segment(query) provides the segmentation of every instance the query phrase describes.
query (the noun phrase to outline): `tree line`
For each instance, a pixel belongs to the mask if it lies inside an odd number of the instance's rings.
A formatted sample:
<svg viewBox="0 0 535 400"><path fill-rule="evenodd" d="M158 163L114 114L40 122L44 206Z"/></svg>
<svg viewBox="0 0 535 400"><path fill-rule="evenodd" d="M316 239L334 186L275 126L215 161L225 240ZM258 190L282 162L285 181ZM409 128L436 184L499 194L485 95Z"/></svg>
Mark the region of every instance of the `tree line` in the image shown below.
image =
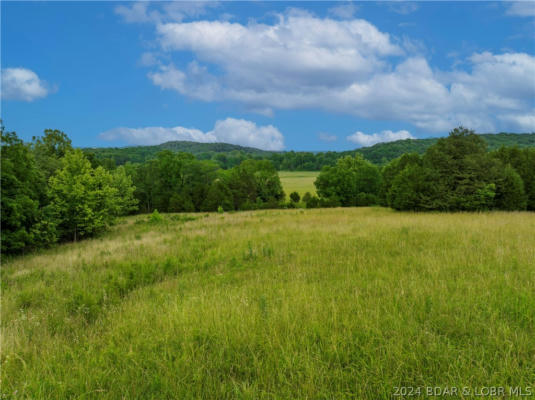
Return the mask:
<svg viewBox="0 0 535 400"><path fill-rule="evenodd" d="M226 170L213 160L201 160L191 154L165 150L147 161L119 166L102 164L101 160L72 147L71 140L60 130L45 130L43 137L34 137L30 143L25 143L13 132L7 132L1 127L1 225L2 253L19 253L65 241L74 241L100 233L114 223L119 216L135 213L167 212L230 211L268 208L361 206L380 205L400 210L427 211L535 210L535 148L502 147L489 153L484 138L464 128L456 128L445 138L439 139L422 154L407 153L380 167L366 160L359 153L339 158L331 165L323 167L315 182L318 195L292 193L287 201L274 162L263 159L246 159Z"/></svg>
<svg viewBox="0 0 535 400"><path fill-rule="evenodd" d="M128 162L141 163L153 158L162 150L170 150L176 152L186 152L192 154L199 160L213 160L221 169L231 169L247 159L270 160L278 171L318 171L325 166L334 166L339 158L359 154L372 163L383 166L392 160L406 153L415 153L423 155L428 148L436 143L439 138L429 138L427 139L408 139L378 144L349 151L335 152L336 151L319 152L290 151L282 152L265 151L257 149L224 143L198 143L183 141L174 141L152 146L139 146L116 148L88 148L83 150L87 157L110 169ZM494 150L504 146L535 147L535 133L525 134L501 133L497 134L484 134L478 135L486 141L489 150Z"/></svg>
<svg viewBox="0 0 535 400"><path fill-rule="evenodd" d="M48 246L59 241L77 240L101 232L111 225L118 216L125 215L137 209L137 201L133 195L134 188L130 177L126 175L125 167L120 167L109 171L100 166L94 168L81 150L73 148L70 140L64 133L57 130L46 130L43 137L34 137L31 143L25 143L13 132L6 132L1 126L1 245L2 253L20 253L31 249Z"/></svg>
<svg viewBox="0 0 535 400"><path fill-rule="evenodd" d="M19 253L50 245L57 242L74 241L97 234L105 230L116 221L117 217L134 213L147 213L157 210L165 212L225 211L280 207L284 199L284 194L277 171L269 160L245 160L231 169L223 170L214 161L199 160L190 154L163 150L154 158L142 163L127 163L120 167L102 165L93 158L89 158L79 149L74 149L66 134L57 130L45 130L43 137L34 137L30 143L25 143L13 132L7 132L1 127L1 249L4 254Z"/></svg>
<svg viewBox="0 0 535 400"><path fill-rule="evenodd" d="M315 183L319 197L312 203L335 206L356 206L379 205L392 207L397 210L432 211L535 210L535 148L502 147L488 153L486 141L470 130L460 127L451 131L448 137L439 139L421 155L414 153L405 154L391 161L381 168L369 162L359 155L345 157L338 160L335 166L323 168Z"/></svg>

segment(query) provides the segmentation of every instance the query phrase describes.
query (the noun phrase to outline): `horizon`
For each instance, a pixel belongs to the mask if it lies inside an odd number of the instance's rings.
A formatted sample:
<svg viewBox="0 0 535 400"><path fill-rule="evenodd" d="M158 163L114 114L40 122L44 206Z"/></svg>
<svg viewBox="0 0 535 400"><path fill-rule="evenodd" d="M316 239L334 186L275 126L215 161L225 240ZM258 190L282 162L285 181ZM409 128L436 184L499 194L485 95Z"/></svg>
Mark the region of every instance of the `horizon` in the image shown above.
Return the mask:
<svg viewBox="0 0 535 400"><path fill-rule="evenodd" d="M392 141L379 142L368 146L361 146L346 150L315 150L311 151L307 150L296 150L292 149L274 150L265 150L254 147L235 144L224 142L197 142L189 140L173 140L151 145L136 145L138 144L119 146L97 146L79 147L85 149L116 148L146 147L159 146L171 143L183 143L206 144L222 144L235 146L269 152L277 152L281 153L288 152L294 152L298 153L303 152L313 153L334 152L340 152L355 151L360 149L369 148L378 145L398 142L408 140L430 140L444 138L448 136L448 134L441 136L399 139ZM533 135L535 132L508 132L486 133L481 133L473 132L478 135Z"/></svg>
<svg viewBox="0 0 535 400"><path fill-rule="evenodd" d="M171 141L188 141L200 143L226 143L270 151L348 151L390 141L442 137L459 124L479 132L494 133L535 132L535 2L214 2L159 2L2 2L2 86L1 117L7 130L14 131L26 141L48 129L58 129L69 135L75 147L92 148L156 145Z"/></svg>

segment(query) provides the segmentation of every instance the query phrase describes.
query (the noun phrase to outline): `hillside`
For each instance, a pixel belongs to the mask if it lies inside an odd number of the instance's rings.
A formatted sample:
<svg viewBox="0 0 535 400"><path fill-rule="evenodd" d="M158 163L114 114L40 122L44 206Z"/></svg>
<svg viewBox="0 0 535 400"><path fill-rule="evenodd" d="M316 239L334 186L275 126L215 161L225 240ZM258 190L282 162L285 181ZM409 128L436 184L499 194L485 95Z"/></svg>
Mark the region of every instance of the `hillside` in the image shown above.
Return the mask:
<svg viewBox="0 0 535 400"><path fill-rule="evenodd" d="M436 142L439 138L428 138L426 139L408 139L385 143L379 143L372 146L359 148L351 151L335 152L299 152L294 151L280 152L266 151L254 148L224 143L200 143L185 141L173 141L153 146L114 147L88 148L83 149L86 154L92 153L97 160L112 160L117 166L128 162L140 163L154 157L159 151L166 150L191 153L199 159L214 160L223 168L229 168L248 158L271 159L279 170L318 170L325 165L331 165L340 157L357 153L361 154L370 161L377 164L383 164L405 153L414 152L422 155L427 148ZM489 151L504 146L535 147L535 133L500 133L498 134L480 134L488 143Z"/></svg>
<svg viewBox="0 0 535 400"><path fill-rule="evenodd" d="M26 399L355 399L392 399L397 385L474 387L489 384L529 387L533 380L535 285L533 277L534 242L532 237L535 214L523 212L440 214L397 213L382 207L302 210L276 210L218 214L165 215L160 223L148 221L146 216L130 216L104 236L5 261L2 266L2 392L5 398Z"/></svg>
<svg viewBox="0 0 535 400"><path fill-rule="evenodd" d="M379 143L369 147L360 148L353 151L361 154L367 159L377 164L382 164L400 156L405 153L413 153L423 154L427 148L434 144L440 138L429 138L425 139L408 139L385 143ZM481 134L480 136L484 138L488 145L488 150L494 150L502 146L535 147L535 133L526 133L522 134L508 133L500 133L498 134Z"/></svg>
<svg viewBox="0 0 535 400"><path fill-rule="evenodd" d="M158 145L144 146L110 147L88 148L83 148L84 152L95 154L97 159L102 159L113 158L118 166L128 162L143 162L153 157L159 152L165 150L190 153L197 156L202 159L209 159L209 155L216 153L253 155L258 156L269 156L272 152L250 147L246 147L227 143L202 143L187 141L170 141Z"/></svg>

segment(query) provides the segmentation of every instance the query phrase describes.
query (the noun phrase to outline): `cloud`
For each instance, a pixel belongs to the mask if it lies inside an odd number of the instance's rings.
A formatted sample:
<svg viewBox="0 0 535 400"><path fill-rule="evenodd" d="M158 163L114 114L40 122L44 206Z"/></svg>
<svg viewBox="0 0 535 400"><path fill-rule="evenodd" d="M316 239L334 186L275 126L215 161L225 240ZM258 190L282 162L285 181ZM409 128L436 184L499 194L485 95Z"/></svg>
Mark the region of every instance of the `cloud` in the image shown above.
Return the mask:
<svg viewBox="0 0 535 400"><path fill-rule="evenodd" d="M398 140L409 139L415 139L407 130L402 130L395 132L389 130L385 130L378 133L368 134L358 131L351 135L347 136L347 140L351 142L355 143L360 146L371 146L377 143L384 142L389 142Z"/></svg>
<svg viewBox="0 0 535 400"><path fill-rule="evenodd" d="M123 141L129 144L142 145L153 145L171 141L191 141L203 143L211 143L217 141L215 137L209 133L205 133L199 130L181 127L166 128L164 127L155 127L133 128L120 127L103 132L98 136L105 141Z"/></svg>
<svg viewBox="0 0 535 400"><path fill-rule="evenodd" d="M341 21L317 18L306 14L293 12L279 17L279 22L275 25L252 23L245 25L220 21L200 21L188 23L176 23L158 24L157 29L160 44L163 50L193 52L197 58L185 68L179 68L170 63L148 74L153 83L165 89L173 89L184 95L207 101L228 100L244 103L251 109L263 110L264 114L269 113L271 108L293 108L299 103L306 107L314 104L318 89L345 88L356 79L363 79L386 67L380 58L384 56L403 54L403 50L391 41L389 35L381 32L371 24L363 20ZM214 66L223 71L223 75L215 76L209 72L208 66Z"/></svg>
<svg viewBox="0 0 535 400"><path fill-rule="evenodd" d="M160 50L170 58L176 52L191 58L178 64L167 61L152 68L147 77L155 84L165 90L173 90L185 96L207 102L237 103L251 111L271 116L277 110L311 109L348 114L363 118L377 120L403 121L427 131L443 132L461 124L476 130L493 131L514 129L535 130L529 117L533 111L535 94L535 56L524 53L478 53L457 63L449 71L432 68L425 56L427 52L422 43L408 37L394 38L363 19L340 20L316 17L305 12L295 10L277 16L277 21L270 25L251 20L246 24L207 20L155 24Z"/></svg>
<svg viewBox="0 0 535 400"><path fill-rule="evenodd" d="M349 4L344 4L333 7L328 9L328 13L333 16L342 19L351 19L356 12L357 12L358 8L355 4L351 3L347 3Z"/></svg>
<svg viewBox="0 0 535 400"><path fill-rule="evenodd" d="M149 23L147 22L160 23L174 21L182 21L188 18L198 17L206 13L207 9L218 5L217 1L173 1L165 2L161 5L153 6L152 3L139 1L130 5L120 5L115 8L115 13L121 16L125 22L130 23Z"/></svg>
<svg viewBox="0 0 535 400"><path fill-rule="evenodd" d="M141 56L139 62L140 65L148 67L154 66L159 64L159 61L157 57L154 53L150 52L144 52Z"/></svg>
<svg viewBox="0 0 535 400"><path fill-rule="evenodd" d="M50 93L46 83L40 79L36 73L28 69L22 68L7 68L2 70L1 76L2 90L2 98L6 100L18 100L30 102L37 99L45 97Z"/></svg>
<svg viewBox="0 0 535 400"><path fill-rule="evenodd" d="M318 134L318 138L322 141L329 142L333 142L337 140L338 139L337 136L322 132Z"/></svg>
<svg viewBox="0 0 535 400"><path fill-rule="evenodd" d="M526 114L513 114L503 115L499 118L510 124L514 127L516 127L515 131L516 130L524 132L531 132L535 131L534 126L535 128L535 107L530 113Z"/></svg>
<svg viewBox="0 0 535 400"><path fill-rule="evenodd" d="M531 1L522 1L520 2L512 2L507 9L506 12L507 15L525 17L535 17L535 2Z"/></svg>
<svg viewBox="0 0 535 400"><path fill-rule="evenodd" d="M123 17L123 20L128 23L140 23L154 21L155 16L153 13L152 17L148 15L148 2L135 2L130 6L124 5L120 5L115 8L115 13Z"/></svg>
<svg viewBox="0 0 535 400"><path fill-rule="evenodd" d="M403 15L407 15L414 12L419 9L419 5L418 4L414 2L400 1L393 1L388 3L388 7L390 11Z"/></svg>
<svg viewBox="0 0 535 400"><path fill-rule="evenodd" d="M227 72L225 83L236 87L241 86L247 89L254 86L285 87L288 83L306 86L313 86L325 84L339 86L347 84L356 78L368 76L378 69L383 69L380 57L390 55L401 55L404 51L390 40L389 35L381 32L373 25L363 20L340 21L329 19L320 19L309 15L295 14L280 15L278 24L269 25L252 22L248 25L219 21L199 21L187 23L170 23L157 25L158 40L165 51L192 51L197 57L198 61L218 65Z"/></svg>
<svg viewBox="0 0 535 400"><path fill-rule="evenodd" d="M129 128L121 127L106 131L99 135L100 138L107 141L123 141L129 144L142 145L153 145L163 143L169 141L191 141L203 143L210 143L219 142L228 143L268 150L278 151L284 149L284 138L280 131L272 125L262 126L258 126L253 122L241 119L228 118L216 122L213 130L206 132L197 129L180 127L174 127L170 128L160 127Z"/></svg>

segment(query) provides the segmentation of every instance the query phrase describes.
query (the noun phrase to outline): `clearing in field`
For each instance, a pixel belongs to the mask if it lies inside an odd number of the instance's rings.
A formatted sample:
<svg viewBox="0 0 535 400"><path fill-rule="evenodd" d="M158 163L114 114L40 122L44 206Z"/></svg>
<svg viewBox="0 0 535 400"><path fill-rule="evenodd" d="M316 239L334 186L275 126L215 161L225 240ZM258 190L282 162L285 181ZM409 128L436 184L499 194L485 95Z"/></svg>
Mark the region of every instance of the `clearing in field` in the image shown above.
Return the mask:
<svg viewBox="0 0 535 400"><path fill-rule="evenodd" d="M63 245L50 250L4 262L2 270L2 396L8 398L57 399L67 398L102 399L219 399L228 398L305 399L318 398L391 399L397 386L428 387L532 386L535 381L535 261L535 214L526 212L401 214L383 208L348 208L342 209L278 210L217 214L167 215L162 223L149 223L146 216L130 217L101 238Z"/></svg>
<svg viewBox="0 0 535 400"><path fill-rule="evenodd" d="M280 171L279 175L283 189L287 197L288 197L290 193L295 192L299 193L301 197L307 192L309 192L313 195L316 194L316 189L314 185L314 182L319 174L319 171Z"/></svg>

